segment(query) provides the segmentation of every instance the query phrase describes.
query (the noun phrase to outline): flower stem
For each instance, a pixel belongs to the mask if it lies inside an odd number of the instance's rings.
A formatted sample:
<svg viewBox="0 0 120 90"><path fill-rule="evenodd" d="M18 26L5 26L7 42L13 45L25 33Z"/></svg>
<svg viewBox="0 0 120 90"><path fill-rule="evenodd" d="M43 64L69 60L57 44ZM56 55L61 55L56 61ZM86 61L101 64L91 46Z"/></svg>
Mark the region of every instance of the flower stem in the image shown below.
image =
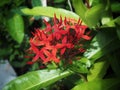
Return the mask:
<svg viewBox="0 0 120 90"><path fill-rule="evenodd" d="M81 78L82 79L86 82L88 82L86 77L82 74L78 74Z"/></svg>

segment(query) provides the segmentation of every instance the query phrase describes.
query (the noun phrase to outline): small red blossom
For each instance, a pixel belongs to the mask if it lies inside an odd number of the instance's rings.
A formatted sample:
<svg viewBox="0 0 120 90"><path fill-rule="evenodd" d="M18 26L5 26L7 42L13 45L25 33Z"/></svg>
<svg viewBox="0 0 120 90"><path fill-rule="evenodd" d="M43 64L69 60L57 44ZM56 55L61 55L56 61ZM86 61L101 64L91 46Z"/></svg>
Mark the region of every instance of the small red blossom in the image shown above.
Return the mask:
<svg viewBox="0 0 120 90"><path fill-rule="evenodd" d="M30 65L35 64L31 61L28 61L27 64Z"/></svg>
<svg viewBox="0 0 120 90"><path fill-rule="evenodd" d="M82 47L84 46L81 41L81 39L84 40L90 40L91 38L88 33L86 35L86 31L87 27L86 25L82 25L82 21L80 21L80 18L78 21L74 19L64 17L66 18L63 21L61 16L59 21L58 18L57 20L56 15L55 15L53 19L53 27L51 24L44 20L45 26L46 24L46 28L42 30L40 29L36 29L35 33L33 33L33 38L30 39L30 45L29 52L33 54L34 54L33 60L27 63L30 64L31 64L35 62L41 62L46 63L54 61L55 63L59 63L61 61L59 60L64 60L69 62L70 61L71 63L72 58L73 58L78 54L86 52L84 51L86 50Z"/></svg>

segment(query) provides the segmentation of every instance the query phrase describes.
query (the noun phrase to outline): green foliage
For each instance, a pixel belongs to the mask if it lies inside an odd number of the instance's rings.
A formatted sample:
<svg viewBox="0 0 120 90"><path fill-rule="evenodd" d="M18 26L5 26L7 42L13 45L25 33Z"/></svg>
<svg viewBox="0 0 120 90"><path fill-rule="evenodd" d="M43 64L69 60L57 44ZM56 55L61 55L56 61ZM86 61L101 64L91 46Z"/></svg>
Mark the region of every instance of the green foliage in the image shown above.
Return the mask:
<svg viewBox="0 0 120 90"><path fill-rule="evenodd" d="M91 62L93 62L100 58L106 54L112 52L114 50L119 48L120 46L119 47L120 42L117 37L116 33L115 28L101 28L94 38L93 39L90 46L91 47L87 50L88 51L84 53L84 56L91 60Z"/></svg>
<svg viewBox="0 0 120 90"><path fill-rule="evenodd" d="M31 1L32 3L33 8L34 7L38 6L42 6L41 0L33 0Z"/></svg>
<svg viewBox="0 0 120 90"><path fill-rule="evenodd" d="M15 14L13 15L8 19L7 24L9 34L11 35L13 39L19 43L21 43L23 41L24 35L24 24L22 16L18 14Z"/></svg>
<svg viewBox="0 0 120 90"><path fill-rule="evenodd" d="M72 90L119 90L115 88L115 86L120 84L120 80L115 78L116 79L98 79L88 82L81 84L78 85L73 88Z"/></svg>
<svg viewBox="0 0 120 90"><path fill-rule="evenodd" d="M12 89L17 90L38 90L42 88L44 88L49 85L56 82L57 81L63 78L72 74L72 72L68 71L64 71L64 72L57 69L58 70L49 70L51 71L46 70L42 70L30 72L22 76L21 76L7 84L3 89L4 90L14 90Z"/></svg>
<svg viewBox="0 0 120 90"><path fill-rule="evenodd" d="M72 0L73 2L73 6L75 10L75 11L80 17L84 22L86 22L85 18L85 14L87 10L87 8L84 4L82 0Z"/></svg>
<svg viewBox="0 0 120 90"><path fill-rule="evenodd" d="M90 27L92 27L96 26L99 21L101 18L105 10L105 4L98 4L89 9L87 9L87 8L84 4L82 0L73 0L73 5L75 9L76 12L84 22L86 24Z"/></svg>
<svg viewBox="0 0 120 90"><path fill-rule="evenodd" d="M70 88L67 89L69 90L72 88L72 90L118 90L120 83L120 62L119 58L120 52L120 10L120 4L118 0L115 1L113 0L71 0L71 5L64 6L64 4L69 0L48 0L48 5L51 5L46 7L42 7L41 0L12 0L14 1L8 0L0 0L0 12L1 10L0 17L0 58L8 58L12 65L23 70L25 65L28 60L24 58L26 47L28 47L28 40L31 32L32 32L33 28L44 27L41 21L41 16L54 17L54 14L56 14L57 18L63 17L78 19L82 19L83 23L87 25L91 31L94 30L95 34L91 34L92 38L90 42L86 44L88 46L87 50L82 57L78 55L75 57L80 57L80 59L75 61L65 69L67 71L63 71L63 65L58 66L54 63L47 65L48 69L35 71L33 70L39 69L39 63L35 63L30 67L28 67L31 72L20 76L14 80L8 83L2 90L39 90L43 88L50 90L52 85L56 82L61 82L61 78L63 83ZM61 89L56 84L57 90ZM68 6L72 9L65 8ZM62 68L60 69L54 69L56 68ZM74 11L69 11L72 10ZM73 74L74 71L74 76Z"/></svg>
<svg viewBox="0 0 120 90"><path fill-rule="evenodd" d="M88 73L89 71L88 70L88 66L89 68L91 64L90 61L86 58L81 58L81 59L77 61L73 61L73 64L69 66L69 69L77 73Z"/></svg>
<svg viewBox="0 0 120 90"><path fill-rule="evenodd" d="M0 7L5 5L6 4L10 3L11 0L0 0Z"/></svg>
<svg viewBox="0 0 120 90"><path fill-rule="evenodd" d="M86 11L85 16L86 24L91 27L96 26L94 25L98 25L97 24L101 18L101 17L105 10L105 5L103 4L99 4L91 8Z"/></svg>
<svg viewBox="0 0 120 90"><path fill-rule="evenodd" d="M90 70L90 71L87 76L87 80L90 81L94 80L95 79L102 79L106 73L107 70L109 65L108 60L105 58L102 59L104 60L100 60L93 65Z"/></svg>
<svg viewBox="0 0 120 90"><path fill-rule="evenodd" d="M120 3L118 2L114 2L114 4L113 2L111 6L112 12L119 13L120 13L120 9L119 6L120 8Z"/></svg>
<svg viewBox="0 0 120 90"><path fill-rule="evenodd" d="M79 19L79 16L76 14L67 10L63 9L59 9L51 7L35 7L31 9L27 8L20 9L22 10L20 11L24 14L29 15L39 16L39 15L51 17L54 17L54 14L56 14L56 17L59 18L60 18L60 16L64 17L68 16L66 17L72 18ZM52 12L49 12L50 11Z"/></svg>
<svg viewBox="0 0 120 90"><path fill-rule="evenodd" d="M119 71L120 66L120 62L119 57L120 53L117 49L115 52L117 53L112 53L107 56L107 58L109 61L113 71L115 72L115 75L119 77L120 75L120 69Z"/></svg>

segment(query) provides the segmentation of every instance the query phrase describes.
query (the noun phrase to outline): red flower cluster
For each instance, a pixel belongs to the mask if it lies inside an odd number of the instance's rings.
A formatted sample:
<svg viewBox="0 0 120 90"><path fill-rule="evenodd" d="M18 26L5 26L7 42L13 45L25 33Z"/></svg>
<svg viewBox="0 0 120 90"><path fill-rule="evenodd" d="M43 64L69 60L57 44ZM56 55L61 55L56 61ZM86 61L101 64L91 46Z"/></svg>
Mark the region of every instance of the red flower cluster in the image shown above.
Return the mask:
<svg viewBox="0 0 120 90"><path fill-rule="evenodd" d="M56 16L54 16L53 21L53 26L46 21L44 20L45 25L46 23L46 28L44 30L38 29L37 28L35 33L33 33L33 35L34 37L30 39L30 45L29 52L33 54L34 54L34 56L32 62L34 62L39 61L45 63L47 63L53 61L56 63L59 63L61 59L62 60L66 60L68 61L70 60L76 55L84 52L85 51L82 46L83 46L81 42L83 40L90 40L90 37L86 34L85 30L86 31L87 26L81 24L82 22L80 20L76 21L77 20L65 18L66 19L62 20L61 16L59 21L56 17ZM31 62L27 62L30 64Z"/></svg>

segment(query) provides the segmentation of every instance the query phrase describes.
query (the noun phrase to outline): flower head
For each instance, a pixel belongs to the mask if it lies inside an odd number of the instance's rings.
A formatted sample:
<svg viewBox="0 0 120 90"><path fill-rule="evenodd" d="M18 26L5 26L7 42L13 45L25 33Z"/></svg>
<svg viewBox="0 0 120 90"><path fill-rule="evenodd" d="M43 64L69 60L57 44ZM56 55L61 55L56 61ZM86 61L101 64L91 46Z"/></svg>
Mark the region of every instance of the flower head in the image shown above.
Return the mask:
<svg viewBox="0 0 120 90"><path fill-rule="evenodd" d="M79 19L78 21L74 19L66 18L66 16L64 20L63 21L61 16L59 21L58 19L56 19L56 14L53 19L53 27L51 24L44 20L45 25L46 23L46 28L42 30L43 29L36 29L35 33L33 33L33 38L30 39L30 45L29 52L33 54L34 55L33 58L32 62L39 62L47 63L52 61L53 62L58 63L61 61L59 60L69 61L77 55L84 52L86 50L83 47L82 42L80 41L85 40L90 40L91 38L90 36L86 35L86 30L87 26L86 25L82 25L82 23Z"/></svg>

